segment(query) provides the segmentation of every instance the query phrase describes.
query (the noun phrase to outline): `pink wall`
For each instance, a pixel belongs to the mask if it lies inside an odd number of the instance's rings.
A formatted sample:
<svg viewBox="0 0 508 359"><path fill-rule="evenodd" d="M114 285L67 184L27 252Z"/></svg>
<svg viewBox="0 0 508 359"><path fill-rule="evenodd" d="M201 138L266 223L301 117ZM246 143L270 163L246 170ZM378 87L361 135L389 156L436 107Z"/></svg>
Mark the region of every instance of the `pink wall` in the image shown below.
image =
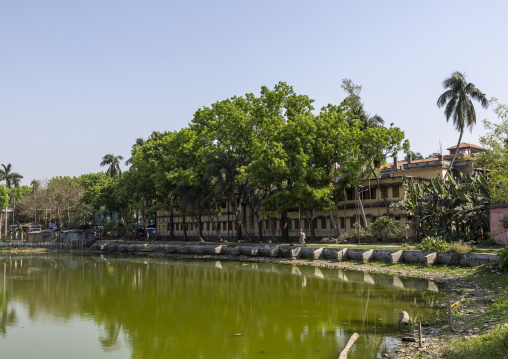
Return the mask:
<svg viewBox="0 0 508 359"><path fill-rule="evenodd" d="M501 226L500 220L508 216L508 205L504 206L500 205L493 205L490 209L490 229L491 233L494 237L495 244L502 244L506 245L508 240L507 233L508 229Z"/></svg>

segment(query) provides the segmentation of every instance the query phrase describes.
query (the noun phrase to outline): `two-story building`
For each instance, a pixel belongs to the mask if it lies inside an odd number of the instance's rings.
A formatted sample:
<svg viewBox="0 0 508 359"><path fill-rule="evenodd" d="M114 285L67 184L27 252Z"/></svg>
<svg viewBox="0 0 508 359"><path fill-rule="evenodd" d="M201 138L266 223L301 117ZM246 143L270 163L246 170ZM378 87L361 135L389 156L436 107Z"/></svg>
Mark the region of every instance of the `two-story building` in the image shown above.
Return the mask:
<svg viewBox="0 0 508 359"><path fill-rule="evenodd" d="M355 231L355 222L365 227L376 221L380 216L389 216L399 223L406 235L411 235L409 225L412 216L389 206L404 198L403 178L417 178L425 181L435 177L445 175L457 146L448 148L449 154L432 158L413 160L409 157L404 161L398 161L396 156L392 163L388 163L382 167L378 178L372 178L364 180L360 187L344 190L343 200L336 204L337 209L333 211L333 217L340 233ZM287 212L287 219L283 225L280 217L260 214L261 227L247 205L242 205L242 217L243 235L246 240L257 240L260 227L265 240L282 238L282 225L287 226L291 238L296 241L300 228L305 229L309 238L309 231L312 227L317 238L335 236L330 212L321 212L317 213L311 224L297 208ZM234 208L228 203L224 201L220 215L213 218L203 215L201 219L202 232L205 240L216 240L216 233L217 227L223 239L234 239L236 235ZM474 154L486 150L482 147L462 142L458 147L459 151L453 167L453 171L473 174L484 169L474 168ZM184 227L189 238L197 238L198 234L196 219L190 216L183 217L175 211L173 215L173 232L176 238L182 239L184 234ZM157 233L159 237L168 238L170 231L170 214L166 211L157 211Z"/></svg>

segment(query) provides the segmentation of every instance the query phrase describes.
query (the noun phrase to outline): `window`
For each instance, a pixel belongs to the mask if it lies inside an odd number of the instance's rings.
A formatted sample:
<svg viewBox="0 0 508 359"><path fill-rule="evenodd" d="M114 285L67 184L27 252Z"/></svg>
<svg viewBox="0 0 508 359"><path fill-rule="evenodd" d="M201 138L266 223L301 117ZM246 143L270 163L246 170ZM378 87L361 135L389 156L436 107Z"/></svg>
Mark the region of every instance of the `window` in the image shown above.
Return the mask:
<svg viewBox="0 0 508 359"><path fill-rule="evenodd" d="M340 218L340 228L343 229L345 228L345 220L344 218Z"/></svg>
<svg viewBox="0 0 508 359"><path fill-rule="evenodd" d="M206 227L207 230L210 230L210 224L211 223L207 222Z"/></svg>
<svg viewBox="0 0 508 359"><path fill-rule="evenodd" d="M287 229L290 230L292 229L292 220L289 219L285 222L287 222Z"/></svg>
<svg viewBox="0 0 508 359"><path fill-rule="evenodd" d="M401 219L401 217L400 216L397 216L394 218L396 221L400 221Z"/></svg>
<svg viewBox="0 0 508 359"><path fill-rule="evenodd" d="M327 226L326 219L327 218L323 217L321 219L321 229L327 229Z"/></svg>
<svg viewBox="0 0 508 359"><path fill-rule="evenodd" d="M380 187L381 194L382 192L382 197L387 198L388 198L388 191L387 187L382 187L381 189Z"/></svg>
<svg viewBox="0 0 508 359"><path fill-rule="evenodd" d="M396 186L392 187L392 195L395 199L396 198L400 196L399 190L399 186Z"/></svg>
<svg viewBox="0 0 508 359"><path fill-rule="evenodd" d="M317 218L314 218L312 222L313 229L317 229Z"/></svg>
<svg viewBox="0 0 508 359"><path fill-rule="evenodd" d="M354 217L350 218L350 228L354 228L354 224L356 223L356 219L357 218Z"/></svg>
<svg viewBox="0 0 508 359"><path fill-rule="evenodd" d="M223 201L222 205L222 209L223 207L225 209L227 206L227 202L225 201Z"/></svg>
<svg viewBox="0 0 508 359"><path fill-rule="evenodd" d="M376 189L374 188L370 190L371 194L370 193L371 198L370 196L371 199L376 199Z"/></svg>
<svg viewBox="0 0 508 359"><path fill-rule="evenodd" d="M346 192L347 196L347 200L354 200L355 198L353 189L348 189Z"/></svg>
<svg viewBox="0 0 508 359"><path fill-rule="evenodd" d="M225 221L221 223L223 223L223 230L225 231L227 229L227 225Z"/></svg>
<svg viewBox="0 0 508 359"><path fill-rule="evenodd" d="M232 230L233 228L233 223L234 222L230 221L228 223L228 230Z"/></svg>

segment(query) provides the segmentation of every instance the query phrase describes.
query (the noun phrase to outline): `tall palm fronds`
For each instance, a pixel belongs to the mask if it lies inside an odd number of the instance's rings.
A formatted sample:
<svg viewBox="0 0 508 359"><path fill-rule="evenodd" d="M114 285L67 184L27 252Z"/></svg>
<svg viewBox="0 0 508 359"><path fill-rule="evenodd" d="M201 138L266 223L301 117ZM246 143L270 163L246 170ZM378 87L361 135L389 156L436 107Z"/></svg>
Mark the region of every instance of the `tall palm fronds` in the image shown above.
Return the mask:
<svg viewBox="0 0 508 359"><path fill-rule="evenodd" d="M6 165L2 164L3 169L0 169L0 181L6 181L6 185L9 189L13 186L18 188L20 184L20 180L24 177L23 176L16 172L11 172L12 166L10 163Z"/></svg>
<svg viewBox="0 0 508 359"><path fill-rule="evenodd" d="M106 173L108 177L113 178L113 179L119 176L122 172L120 168L120 161L123 160L123 156L115 156L112 154L108 154L103 157L101 164L99 165L104 166L110 165L109 166Z"/></svg>
<svg viewBox="0 0 508 359"><path fill-rule="evenodd" d="M146 141L142 138L137 138L133 146L131 147L134 149L138 146L142 146L145 142ZM133 157L131 156L125 163L126 166L130 166L133 162Z"/></svg>
<svg viewBox="0 0 508 359"><path fill-rule="evenodd" d="M376 127L383 126L385 122L383 118L380 116L376 114L372 116L366 112L363 106L363 104L360 104L355 108L352 110L354 118L356 118L360 120L365 128L369 127L371 128Z"/></svg>
<svg viewBox="0 0 508 359"><path fill-rule="evenodd" d="M438 108L445 106L445 114L447 123L451 118L456 129L460 133L458 143L451 162L447 171L451 169L457 155L465 127L471 130L476 123L476 113L471 99L478 101L483 108L488 108L489 103L486 97L474 84L466 82L464 73L454 72L451 76L443 81L443 87L447 90L440 95L437 101Z"/></svg>

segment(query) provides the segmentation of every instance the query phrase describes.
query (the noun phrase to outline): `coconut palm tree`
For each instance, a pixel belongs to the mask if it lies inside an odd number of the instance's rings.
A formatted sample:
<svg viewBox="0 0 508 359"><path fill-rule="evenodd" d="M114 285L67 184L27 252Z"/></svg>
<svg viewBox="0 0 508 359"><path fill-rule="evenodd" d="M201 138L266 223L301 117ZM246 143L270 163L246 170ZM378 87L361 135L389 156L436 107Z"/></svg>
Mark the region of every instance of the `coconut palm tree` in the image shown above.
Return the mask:
<svg viewBox="0 0 508 359"><path fill-rule="evenodd" d="M40 189L41 185L40 180L37 180L35 179L31 181L30 185L32 186L32 190L34 191L38 191L36 190Z"/></svg>
<svg viewBox="0 0 508 359"><path fill-rule="evenodd" d="M2 164L3 169L0 169L0 181L6 181L6 185L9 189L10 188L14 185L15 187L19 187L20 181L23 177L23 176L18 173L14 172L11 172L12 166L10 163L6 165Z"/></svg>
<svg viewBox="0 0 508 359"><path fill-rule="evenodd" d="M133 149L137 147L138 146L142 146L144 143L145 142L143 138L137 138L134 145L132 147ZM133 162L133 157L131 156L125 163L126 166L130 166Z"/></svg>
<svg viewBox="0 0 508 359"><path fill-rule="evenodd" d="M119 176L122 172L120 168L120 161L123 160L123 156L115 156L112 154L108 154L104 156L100 165L103 166L109 165L106 175L113 179Z"/></svg>
<svg viewBox="0 0 508 359"><path fill-rule="evenodd" d="M451 162L448 169L449 172L457 155L465 127L471 130L476 123L476 113L471 99L478 101L483 108L488 108L489 103L485 95L471 83L467 83L464 74L457 71L451 74L451 76L443 81L443 87L447 90L437 99L437 106L440 108L445 106L445 114L447 123L451 118L456 129L460 133L458 142Z"/></svg>
<svg viewBox="0 0 508 359"><path fill-rule="evenodd" d="M383 118L380 116L376 114L372 116L365 111L363 104L359 104L358 106L353 109L353 116L361 121L364 127L364 128L371 127L371 128L376 127L383 126L385 122Z"/></svg>

